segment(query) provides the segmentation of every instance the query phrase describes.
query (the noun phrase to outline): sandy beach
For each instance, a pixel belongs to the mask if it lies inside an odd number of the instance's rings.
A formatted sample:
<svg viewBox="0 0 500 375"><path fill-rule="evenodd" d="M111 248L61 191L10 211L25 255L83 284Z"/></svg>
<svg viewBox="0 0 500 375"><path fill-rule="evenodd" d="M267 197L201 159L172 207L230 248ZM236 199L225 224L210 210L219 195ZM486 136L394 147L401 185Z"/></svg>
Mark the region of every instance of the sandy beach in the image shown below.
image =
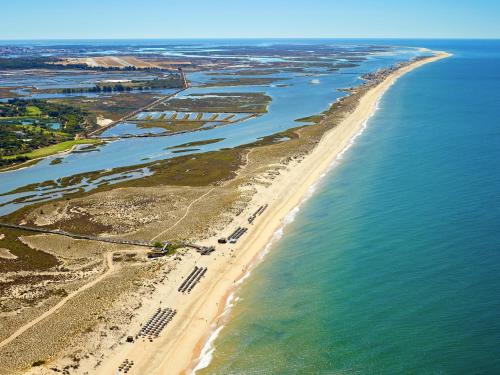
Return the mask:
<svg viewBox="0 0 500 375"><path fill-rule="evenodd" d="M365 127L367 121L373 114L381 97L396 80L405 74L423 65L448 57L449 54L442 52L428 58L416 61L393 72L377 85L369 89L360 100L355 110L348 115L340 124L328 132L314 150L300 162L293 162L277 176L270 187L256 186L257 192L249 205L233 222L233 226L249 226L248 231L237 244L218 245L215 253L207 258L195 254L189 255L169 276L165 285L160 286L140 311L130 327L131 334L137 332L142 324L160 307L169 307L177 310L177 315L157 339L152 342L140 338L133 344L123 344L118 346L104 357L101 365L92 371L101 374L113 374L125 359L134 361L131 372L141 374L187 374L203 366L199 364L203 347L212 334L223 324L225 307L228 298L238 286L240 281L262 257L262 253L273 238L277 230L284 226L284 220L310 193L311 188L328 170L339 156L352 144L353 140ZM209 268L206 274L191 294L181 294L176 290L195 265ZM248 225L247 218L259 207L265 204L269 205L262 215L258 216L252 225ZM229 233L221 233L206 241L206 244L216 245L217 239Z"/></svg>

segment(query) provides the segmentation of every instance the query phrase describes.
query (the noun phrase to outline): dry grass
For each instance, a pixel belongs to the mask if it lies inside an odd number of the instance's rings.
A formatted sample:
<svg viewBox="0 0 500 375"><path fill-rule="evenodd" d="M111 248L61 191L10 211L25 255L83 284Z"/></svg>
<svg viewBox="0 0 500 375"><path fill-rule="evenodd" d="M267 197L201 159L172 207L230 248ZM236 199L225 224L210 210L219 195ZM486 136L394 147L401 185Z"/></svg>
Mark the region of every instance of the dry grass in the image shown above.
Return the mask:
<svg viewBox="0 0 500 375"><path fill-rule="evenodd" d="M137 294L135 299L127 295L127 303L122 299L126 292L130 292L138 289L138 285L144 284L144 280L150 279L157 270L154 265L124 265L121 271L107 278L105 282L87 290L73 299L71 303L65 304L62 308L39 324L30 329L27 333L0 350L0 374L7 374L17 373L21 369L29 369L35 361L43 361L48 362L58 354L71 352L71 363L67 366L78 366L79 356L72 349L80 347L83 343L88 344L95 340L97 330L104 333L110 341L116 342L125 334L123 327L130 319L139 303Z"/></svg>

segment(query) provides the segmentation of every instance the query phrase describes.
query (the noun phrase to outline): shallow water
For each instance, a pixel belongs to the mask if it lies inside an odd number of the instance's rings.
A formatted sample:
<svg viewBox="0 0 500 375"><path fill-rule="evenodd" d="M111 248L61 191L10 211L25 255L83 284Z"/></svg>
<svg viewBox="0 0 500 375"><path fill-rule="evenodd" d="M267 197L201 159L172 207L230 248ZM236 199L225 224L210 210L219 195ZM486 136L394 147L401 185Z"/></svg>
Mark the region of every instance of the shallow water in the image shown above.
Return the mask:
<svg viewBox="0 0 500 375"><path fill-rule="evenodd" d="M500 41L419 41L420 45L454 52L453 57L413 71L397 82L384 97L376 114L369 122L366 130L331 173L320 184L315 194L301 209L281 240L273 246L265 261L255 269L237 295L240 299L231 313L231 319L215 341L214 358L211 365L197 374L494 374L500 373L500 176L500 70Z"/></svg>
<svg viewBox="0 0 500 375"><path fill-rule="evenodd" d="M287 88L275 85L263 86L214 87L210 88L193 87L183 92L182 96L201 93L264 92L273 98L268 113L258 117L226 126L191 133L181 134L166 137L121 139L99 147L99 152L80 154L73 153L63 157L63 163L51 164L54 157L45 159L28 168L1 173L0 194L29 184L58 179L76 174L138 164L150 161L165 159L177 156L169 147L191 142L208 140L218 138L225 138L220 142L201 146L191 153L211 151L250 143L268 135L301 125L294 120L322 112L333 102L345 94L336 89L353 86L360 83L359 75L411 58L419 53L416 48L396 48L392 51L372 55L358 67L341 69L335 72L313 77L302 74L278 74L286 79ZM108 130L104 135L137 134L148 132L159 132L158 129L138 129L128 123ZM0 197L0 215L6 214L22 206L22 203L10 202L15 196L4 195ZM194 73L188 77L195 81L202 82L207 79L205 73ZM319 83L313 84L311 79L317 79Z"/></svg>

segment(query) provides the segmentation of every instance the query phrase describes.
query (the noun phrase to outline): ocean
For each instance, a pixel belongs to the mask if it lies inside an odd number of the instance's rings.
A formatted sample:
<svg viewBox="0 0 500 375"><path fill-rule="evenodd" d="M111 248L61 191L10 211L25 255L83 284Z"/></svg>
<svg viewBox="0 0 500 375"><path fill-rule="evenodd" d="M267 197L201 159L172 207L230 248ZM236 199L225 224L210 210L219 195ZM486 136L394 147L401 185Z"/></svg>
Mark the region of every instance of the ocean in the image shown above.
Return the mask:
<svg viewBox="0 0 500 375"><path fill-rule="evenodd" d="M228 320L211 345L206 347L203 360L208 366L198 374L499 374L500 368L500 40L399 40L385 42L425 47L454 53L453 57L427 65L404 76L385 94L363 133L317 186L313 195L299 209L279 240L271 245L268 253L236 293Z"/></svg>

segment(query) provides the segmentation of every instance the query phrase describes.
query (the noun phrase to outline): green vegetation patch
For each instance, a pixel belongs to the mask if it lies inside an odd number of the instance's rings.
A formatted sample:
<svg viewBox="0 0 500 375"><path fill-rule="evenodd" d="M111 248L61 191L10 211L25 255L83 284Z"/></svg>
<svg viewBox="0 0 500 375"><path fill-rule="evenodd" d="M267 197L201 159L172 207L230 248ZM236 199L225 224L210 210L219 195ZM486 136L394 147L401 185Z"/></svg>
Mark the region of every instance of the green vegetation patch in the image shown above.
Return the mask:
<svg viewBox="0 0 500 375"><path fill-rule="evenodd" d="M194 147L198 146L211 144L220 142L226 139L224 138L214 138L216 139L211 139L207 140L190 142L174 146L167 147L166 150L183 148L190 147Z"/></svg>
<svg viewBox="0 0 500 375"><path fill-rule="evenodd" d="M301 118L295 120L296 122L315 123L319 123L324 117L323 113L319 115L314 115Z"/></svg>
<svg viewBox="0 0 500 375"><path fill-rule="evenodd" d="M27 107L26 105L26 112L27 116L41 116L42 114L42 112L40 108L36 106L32 105L28 105Z"/></svg>
<svg viewBox="0 0 500 375"><path fill-rule="evenodd" d="M73 135L83 131L86 120L87 113L79 108L60 103L56 103L44 100L34 99L27 100L19 99L12 99L5 103L0 103L0 120L11 119L21 120L32 117L42 117L53 122L57 122L61 124L61 131L68 134Z"/></svg>
<svg viewBox="0 0 500 375"><path fill-rule="evenodd" d="M83 144L97 144L102 143L102 140L96 139L80 139L76 140L72 140L66 141L49 146L38 149L25 154L9 156L3 157L3 159L14 159L18 157L25 157L28 159L32 159L44 157L56 154L65 151L70 150L73 146Z"/></svg>
<svg viewBox="0 0 500 375"><path fill-rule="evenodd" d="M65 150L78 134L83 133L87 130L89 125L87 112L79 108L61 103L55 103L38 99L29 100L13 99L5 103L0 103L0 166L4 166L51 154ZM77 143L90 143L95 141L85 142L78 141Z"/></svg>
<svg viewBox="0 0 500 375"><path fill-rule="evenodd" d="M165 244L161 242L158 241L153 243L153 246L157 252L158 251L162 250L166 255L172 255L176 253L178 249L183 247L183 245L178 243L169 243Z"/></svg>

